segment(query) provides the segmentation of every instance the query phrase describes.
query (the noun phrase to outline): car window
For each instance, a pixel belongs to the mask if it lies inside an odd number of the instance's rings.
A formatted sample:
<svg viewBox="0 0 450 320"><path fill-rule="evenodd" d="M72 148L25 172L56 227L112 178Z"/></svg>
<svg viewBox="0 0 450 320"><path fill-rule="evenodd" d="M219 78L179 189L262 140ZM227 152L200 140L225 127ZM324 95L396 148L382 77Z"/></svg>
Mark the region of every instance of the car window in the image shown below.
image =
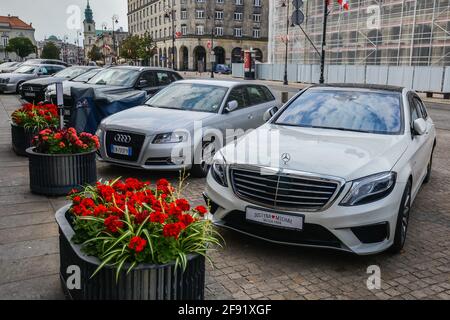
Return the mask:
<svg viewBox="0 0 450 320"><path fill-rule="evenodd" d="M272 93L267 87L263 86L259 86L264 93L266 98L266 101L270 102L271 101L276 100L273 94Z"/></svg>
<svg viewBox="0 0 450 320"><path fill-rule="evenodd" d="M157 73L156 71L157 81L159 86L163 86L168 85L172 82L174 81L168 76L170 75L166 72L158 71Z"/></svg>
<svg viewBox="0 0 450 320"><path fill-rule="evenodd" d="M146 71L141 75L139 80L143 80L147 81L147 86L152 87L156 86L154 72L150 71Z"/></svg>
<svg viewBox="0 0 450 320"><path fill-rule="evenodd" d="M33 74L35 72L36 68L36 66L30 65L23 65L14 71L14 73L27 74Z"/></svg>
<svg viewBox="0 0 450 320"><path fill-rule="evenodd" d="M173 82L180 80L184 79L179 75L176 73L170 73L171 77Z"/></svg>
<svg viewBox="0 0 450 320"><path fill-rule="evenodd" d="M368 91L361 91L338 89L320 89L308 89L290 103L276 119L275 123L281 125L315 128L331 129L381 134L400 134L403 129L403 115L401 105L401 94L396 92Z"/></svg>
<svg viewBox="0 0 450 320"><path fill-rule="evenodd" d="M415 96L414 99L415 103L417 106L421 114L422 118L424 118L426 120L428 118L428 114L425 106L423 102L419 97Z"/></svg>
<svg viewBox="0 0 450 320"><path fill-rule="evenodd" d="M218 113L228 89L229 88L214 85L210 85L191 83L175 83L165 88L149 99L146 104L152 107L193 111Z"/></svg>
<svg viewBox="0 0 450 320"><path fill-rule="evenodd" d="M260 86L247 86L247 92L249 104L251 106L264 103L268 101L264 92L261 88Z"/></svg>
<svg viewBox="0 0 450 320"><path fill-rule="evenodd" d="M49 73L48 67L45 67L43 66L39 68L38 72L44 75L48 75Z"/></svg>
<svg viewBox="0 0 450 320"><path fill-rule="evenodd" d="M103 85L120 86L134 86L140 74L138 70L133 69L121 68L109 68L111 69L106 69L100 72L88 81L89 84Z"/></svg>
<svg viewBox="0 0 450 320"><path fill-rule="evenodd" d="M228 97L227 103L228 103L234 100L237 101L238 105L238 109L242 109L247 107L249 106L248 103L246 93L246 87L238 87L232 89Z"/></svg>

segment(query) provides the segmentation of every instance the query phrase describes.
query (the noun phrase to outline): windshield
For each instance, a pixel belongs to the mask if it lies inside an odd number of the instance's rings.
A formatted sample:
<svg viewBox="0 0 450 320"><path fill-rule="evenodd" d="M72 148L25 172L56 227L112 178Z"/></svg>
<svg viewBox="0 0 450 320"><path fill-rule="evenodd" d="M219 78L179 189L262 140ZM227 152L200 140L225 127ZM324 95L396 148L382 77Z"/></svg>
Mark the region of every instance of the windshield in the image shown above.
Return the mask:
<svg viewBox="0 0 450 320"><path fill-rule="evenodd" d="M102 71L87 82L90 84L105 85L118 86L130 86L134 85L139 75L139 71L137 70L117 68L113 68Z"/></svg>
<svg viewBox="0 0 450 320"><path fill-rule="evenodd" d="M77 82L86 82L88 81L101 71L101 69L93 69L86 72L72 79L72 81Z"/></svg>
<svg viewBox="0 0 450 320"><path fill-rule="evenodd" d="M14 73L27 74L33 74L35 70L38 67L31 65L23 65L14 71Z"/></svg>
<svg viewBox="0 0 450 320"><path fill-rule="evenodd" d="M278 117L275 122L277 124L304 127L322 128L382 134L397 134L401 132L402 128L402 124L401 97L400 93L383 92L355 91L320 89L310 89L303 93L286 108Z"/></svg>
<svg viewBox="0 0 450 320"><path fill-rule="evenodd" d="M174 109L208 112L217 113L219 110L224 97L229 88L211 85L197 84L182 83L180 84L174 84L166 88L148 100L146 104L154 107Z"/></svg>
<svg viewBox="0 0 450 320"><path fill-rule="evenodd" d="M73 78L78 76L84 73L88 70L84 68L67 68L65 69L64 69L54 75L55 77L68 78Z"/></svg>
<svg viewBox="0 0 450 320"><path fill-rule="evenodd" d="M6 62L1 64L0 63L0 68L12 67L13 66L17 64L16 62Z"/></svg>

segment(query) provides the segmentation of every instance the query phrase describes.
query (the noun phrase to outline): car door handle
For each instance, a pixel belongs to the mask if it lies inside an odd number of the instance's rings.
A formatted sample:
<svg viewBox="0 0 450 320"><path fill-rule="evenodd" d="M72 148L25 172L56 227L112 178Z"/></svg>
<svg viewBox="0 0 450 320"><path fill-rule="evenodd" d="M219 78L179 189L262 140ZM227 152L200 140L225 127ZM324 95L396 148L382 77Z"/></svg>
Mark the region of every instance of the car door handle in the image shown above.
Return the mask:
<svg viewBox="0 0 450 320"><path fill-rule="evenodd" d="M249 116L248 114L248 119L253 119L253 115L251 113Z"/></svg>

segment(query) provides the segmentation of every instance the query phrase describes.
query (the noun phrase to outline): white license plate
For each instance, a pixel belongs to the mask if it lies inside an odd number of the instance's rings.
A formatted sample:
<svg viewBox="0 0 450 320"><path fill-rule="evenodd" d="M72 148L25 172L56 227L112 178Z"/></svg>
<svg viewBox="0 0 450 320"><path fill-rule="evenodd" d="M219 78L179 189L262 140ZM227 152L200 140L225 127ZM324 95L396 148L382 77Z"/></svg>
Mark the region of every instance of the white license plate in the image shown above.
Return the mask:
<svg viewBox="0 0 450 320"><path fill-rule="evenodd" d="M246 210L246 219L250 221L281 228L297 230L299 231L303 230L304 216L300 215L281 214L279 213L248 207Z"/></svg>
<svg viewBox="0 0 450 320"><path fill-rule="evenodd" d="M25 92L25 94L24 95L28 97L35 97L35 93L31 92Z"/></svg>
<svg viewBox="0 0 450 320"><path fill-rule="evenodd" d="M132 149L131 147L127 147L121 146L111 145L111 152L117 154L121 155L132 156Z"/></svg>

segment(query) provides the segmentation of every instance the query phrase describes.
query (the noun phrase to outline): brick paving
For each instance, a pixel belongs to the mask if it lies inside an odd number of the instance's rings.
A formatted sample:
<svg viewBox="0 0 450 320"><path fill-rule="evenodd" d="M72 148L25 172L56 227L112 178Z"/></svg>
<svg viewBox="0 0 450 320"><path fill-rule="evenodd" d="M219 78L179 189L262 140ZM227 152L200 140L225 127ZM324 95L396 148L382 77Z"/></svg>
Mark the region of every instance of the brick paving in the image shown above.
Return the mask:
<svg viewBox="0 0 450 320"><path fill-rule="evenodd" d="M450 299L450 112L450 108L438 106L429 110L438 125L438 141L431 183L422 188L414 204L407 242L403 253L399 255L381 254L373 256L360 257L351 254L318 249L290 247L271 244L228 231L221 231L226 243L224 248L211 253L214 266L207 265L206 299L296 299L300 300L323 299ZM0 207L0 299L63 299L58 274L58 254L57 227L54 221L54 211L66 203L65 198L48 198L30 194L28 187L28 159L15 156L10 147L9 114L21 104L15 95L0 95ZM163 176L176 180L178 176L170 173L161 174L118 168L99 164L99 177L133 176L154 181ZM369 265L377 265L381 267L382 285L380 290L368 290L366 286L367 277L366 270ZM204 179L189 179L185 194L193 203L202 203L201 194L204 184Z"/></svg>

